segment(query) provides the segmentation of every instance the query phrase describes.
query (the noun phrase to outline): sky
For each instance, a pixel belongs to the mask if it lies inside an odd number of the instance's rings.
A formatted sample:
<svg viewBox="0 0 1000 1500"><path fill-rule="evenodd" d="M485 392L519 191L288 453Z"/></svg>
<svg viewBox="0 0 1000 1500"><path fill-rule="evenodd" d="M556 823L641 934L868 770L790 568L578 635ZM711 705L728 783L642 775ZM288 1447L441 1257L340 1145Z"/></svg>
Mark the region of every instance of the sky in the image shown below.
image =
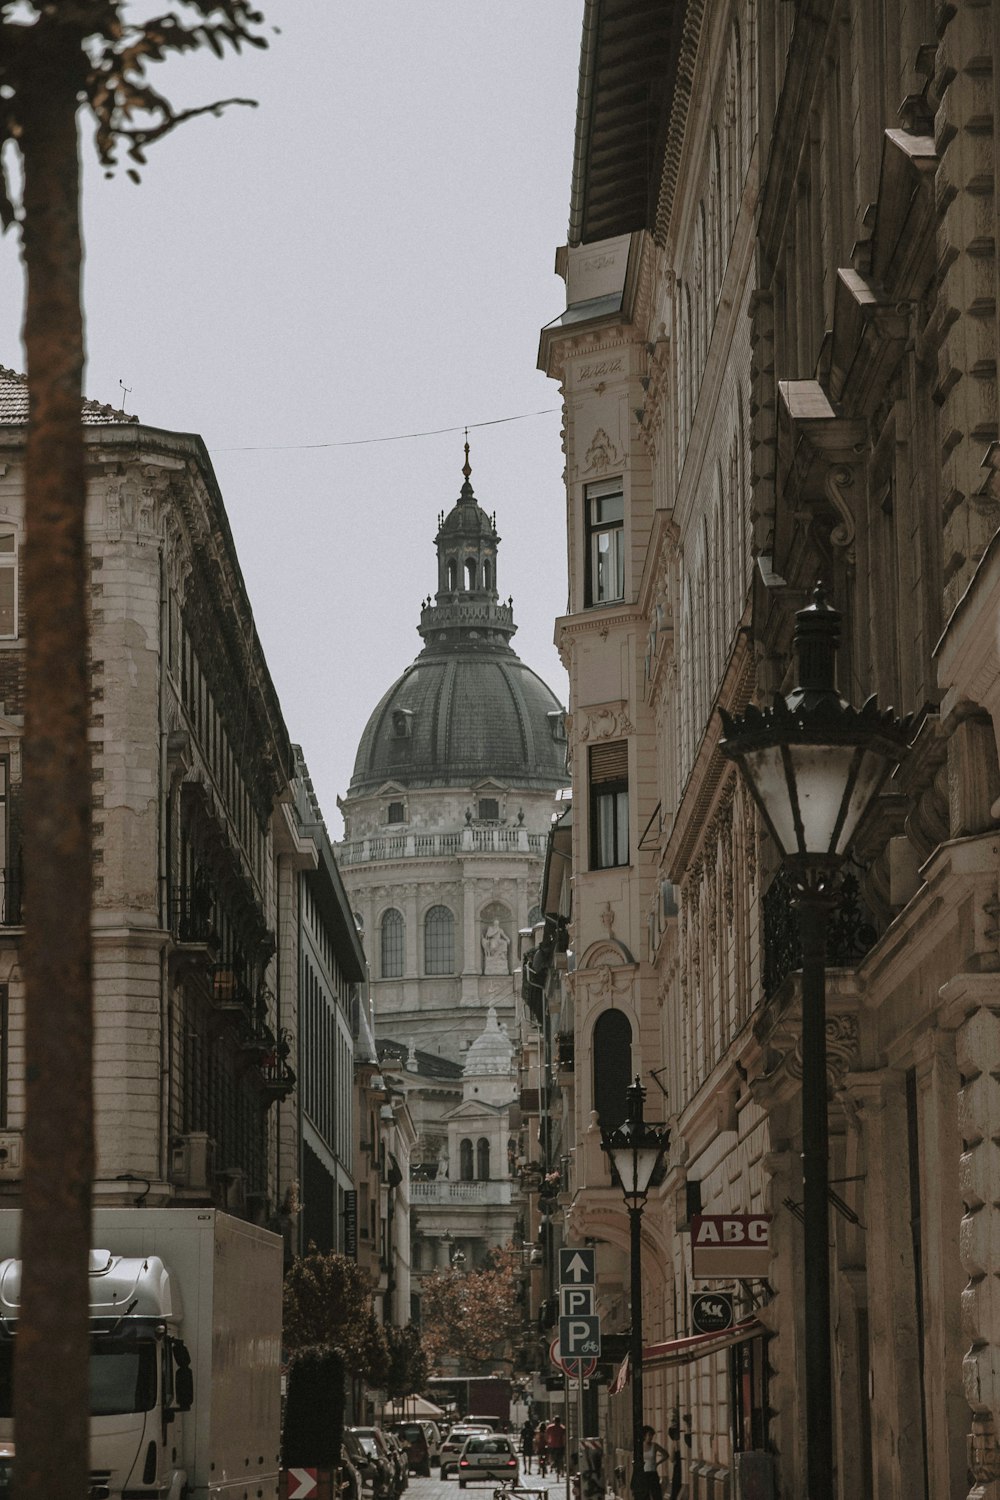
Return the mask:
<svg viewBox="0 0 1000 1500"><path fill-rule="evenodd" d="M436 588L435 536L439 511L452 508L462 483L463 425L468 424L476 498L498 518L498 591L514 597L517 653L566 701L566 680L552 643L554 619L566 609L565 518L558 388L536 369L539 330L566 305L553 257L566 236L583 0L262 0L270 43L267 50L176 58L152 70L150 80L180 108L236 95L259 102L188 122L150 149L140 185L102 175L83 116L87 394L160 427L203 435L220 483L255 619L292 739L301 744L332 836L342 835L335 799L347 789L363 727L382 694L417 654L420 602ZM0 363L22 370L22 279L15 235L0 237ZM444 428L460 430L410 440L365 442ZM125 6L136 18L156 11L154 0Z"/></svg>

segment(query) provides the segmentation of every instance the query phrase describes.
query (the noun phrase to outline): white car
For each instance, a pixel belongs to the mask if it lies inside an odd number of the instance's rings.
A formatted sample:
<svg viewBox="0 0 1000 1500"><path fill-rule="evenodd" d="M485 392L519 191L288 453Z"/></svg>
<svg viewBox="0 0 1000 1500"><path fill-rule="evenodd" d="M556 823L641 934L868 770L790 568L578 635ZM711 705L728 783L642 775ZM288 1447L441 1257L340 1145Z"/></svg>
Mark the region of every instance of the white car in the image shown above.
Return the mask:
<svg viewBox="0 0 1000 1500"><path fill-rule="evenodd" d="M457 1469L459 1457L469 1436L476 1434L489 1434L490 1430L485 1425L465 1424L457 1424L452 1429L443 1443L440 1452L440 1479L446 1479L452 1469Z"/></svg>
<svg viewBox="0 0 1000 1500"><path fill-rule="evenodd" d="M510 1437L492 1432L468 1436L458 1460L458 1478L459 1488L465 1488L467 1484L476 1480L507 1480L517 1485L519 1477L519 1463L513 1441Z"/></svg>

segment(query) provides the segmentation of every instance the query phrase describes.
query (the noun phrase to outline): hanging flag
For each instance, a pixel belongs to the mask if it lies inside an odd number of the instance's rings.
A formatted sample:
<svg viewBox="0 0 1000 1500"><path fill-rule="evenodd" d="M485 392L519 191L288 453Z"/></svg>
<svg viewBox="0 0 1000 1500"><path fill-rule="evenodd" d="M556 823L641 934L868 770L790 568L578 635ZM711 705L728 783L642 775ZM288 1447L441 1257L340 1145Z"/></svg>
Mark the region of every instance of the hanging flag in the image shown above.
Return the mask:
<svg viewBox="0 0 1000 1500"><path fill-rule="evenodd" d="M630 1366L629 1357L627 1353L615 1375L614 1379L609 1388L609 1395L615 1395L621 1393L629 1381L630 1375Z"/></svg>

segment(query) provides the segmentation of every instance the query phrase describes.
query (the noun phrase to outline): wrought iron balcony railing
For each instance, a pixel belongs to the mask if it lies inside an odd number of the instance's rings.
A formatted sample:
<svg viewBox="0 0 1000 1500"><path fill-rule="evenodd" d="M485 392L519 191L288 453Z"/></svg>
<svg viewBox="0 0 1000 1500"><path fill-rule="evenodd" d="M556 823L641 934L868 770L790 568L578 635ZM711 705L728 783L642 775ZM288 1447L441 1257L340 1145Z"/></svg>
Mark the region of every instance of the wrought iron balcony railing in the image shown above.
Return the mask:
<svg viewBox="0 0 1000 1500"><path fill-rule="evenodd" d="M794 884L783 868L774 878L763 898L764 939L764 962L763 985L766 997L770 998L777 992L787 975L801 968L802 958L797 915L794 906ZM859 882L853 874L846 873L841 878L835 907L829 916L826 961L828 967L855 967L877 940L878 933L861 899Z"/></svg>

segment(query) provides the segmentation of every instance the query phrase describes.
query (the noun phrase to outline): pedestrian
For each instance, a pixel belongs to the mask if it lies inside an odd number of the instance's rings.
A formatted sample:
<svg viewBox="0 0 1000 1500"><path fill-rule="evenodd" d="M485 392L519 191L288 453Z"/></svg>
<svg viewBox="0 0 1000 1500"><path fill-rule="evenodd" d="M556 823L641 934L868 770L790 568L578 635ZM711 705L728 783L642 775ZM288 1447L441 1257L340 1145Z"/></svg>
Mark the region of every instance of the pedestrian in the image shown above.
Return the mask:
<svg viewBox="0 0 1000 1500"><path fill-rule="evenodd" d="M528 1474L532 1474L532 1457L534 1450L535 1425L530 1418L526 1418L521 1429L521 1451L524 1464L524 1471Z"/></svg>
<svg viewBox="0 0 1000 1500"><path fill-rule="evenodd" d="M644 1478L647 1500L662 1500L661 1482L657 1467L659 1463L667 1461L669 1457L668 1451L655 1441L655 1433L653 1427L647 1425L642 1428L642 1449Z"/></svg>
<svg viewBox="0 0 1000 1500"><path fill-rule="evenodd" d="M545 1477L547 1473L547 1463L548 1453L546 1441L547 1428L545 1423L541 1421L534 1436L534 1452L538 1462L538 1472L540 1477Z"/></svg>
<svg viewBox="0 0 1000 1500"><path fill-rule="evenodd" d="M547 1425L545 1440L549 1460L557 1476L561 1478L564 1468L566 1430L558 1415Z"/></svg>

